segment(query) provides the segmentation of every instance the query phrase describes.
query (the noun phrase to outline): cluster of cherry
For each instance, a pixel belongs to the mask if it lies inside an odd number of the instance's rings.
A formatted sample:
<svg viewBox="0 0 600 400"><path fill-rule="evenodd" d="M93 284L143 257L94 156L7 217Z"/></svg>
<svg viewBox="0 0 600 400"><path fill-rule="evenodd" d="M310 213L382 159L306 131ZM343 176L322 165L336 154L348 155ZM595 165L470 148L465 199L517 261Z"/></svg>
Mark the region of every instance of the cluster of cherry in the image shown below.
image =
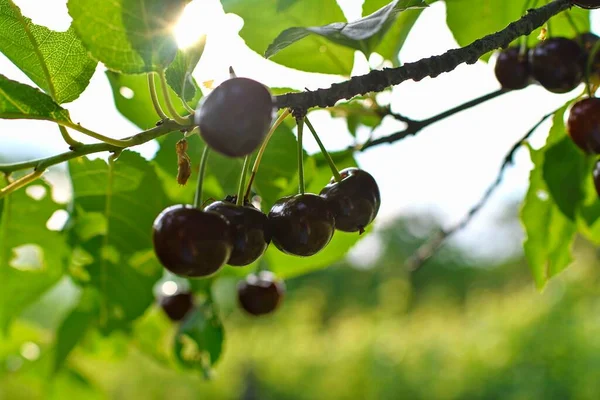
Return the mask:
<svg viewBox="0 0 600 400"><path fill-rule="evenodd" d="M271 242L281 251L287 254L304 257L315 255L329 244L336 230L362 233L377 215L381 201L378 185L370 174L358 168L348 168L338 171L332 166L334 176L318 195L304 192L278 199L266 215L246 198L231 196L203 207L181 204L168 207L157 216L153 225L153 246L158 259L166 269L177 275L190 278L207 277L217 272L226 264L236 267L252 264L262 256ZM273 96L263 84L247 78L232 77L214 89L197 108L195 121L208 148L230 157L247 157L260 146L263 152L270 135L274 111ZM263 271L248 276L238 289L239 304L250 314L257 315L273 311L279 305L284 283L276 280L273 274ZM189 161L183 145L177 150L184 165ZM191 304L189 295L182 295L173 302ZM245 182L246 169L242 173L241 182Z"/></svg>
<svg viewBox="0 0 600 400"><path fill-rule="evenodd" d="M555 37L542 41L533 48L528 50L524 47L509 47L498 54L494 71L497 79L504 89L513 90L523 89L533 82L537 82L548 91L555 93L565 93L574 89L583 81L590 87L596 89L600 78L600 37L587 31L572 39L561 37ZM567 132L575 144L587 154L600 154L600 97L587 97L573 103L569 110L567 122ZM597 193L600 197L600 160L598 160L593 173L593 177ZM600 8L600 0L592 1L572 1L572 3L584 8Z"/></svg>

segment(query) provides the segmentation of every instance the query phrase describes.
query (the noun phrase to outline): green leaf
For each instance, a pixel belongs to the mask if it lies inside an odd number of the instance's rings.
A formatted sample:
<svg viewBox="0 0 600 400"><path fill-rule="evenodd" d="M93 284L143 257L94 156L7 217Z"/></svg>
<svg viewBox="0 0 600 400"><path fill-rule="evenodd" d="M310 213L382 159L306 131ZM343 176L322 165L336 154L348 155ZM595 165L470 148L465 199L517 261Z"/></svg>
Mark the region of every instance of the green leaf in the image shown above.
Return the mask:
<svg viewBox="0 0 600 400"><path fill-rule="evenodd" d="M585 195L584 188L585 180L588 176L588 162L586 157L567 135L561 141L549 147L545 152L543 167L543 177L548 187L549 192L556 205L565 216L571 220L575 219L576 213L584 199Z"/></svg>
<svg viewBox="0 0 600 400"><path fill-rule="evenodd" d="M534 167L530 174L530 185L521 212L521 220L525 228L526 238L524 244L525 255L537 286L540 289L544 287L548 280L562 271L571 263L572 259L571 251L577 229L576 224L565 215L551 197L549 188L544 180L544 162L547 155L546 150L554 143L561 143L556 141L558 135L556 130L548 137L547 146L537 151L530 149L531 156ZM555 125L561 119L567 106L564 106L555 115Z"/></svg>
<svg viewBox="0 0 600 400"><path fill-rule="evenodd" d="M61 233L46 229L46 222L58 210L62 209L61 205L53 201L51 194L51 189L42 179L22 189L14 192L0 200L0 280L4 286L0 294L0 329L6 329L10 321L59 281L65 271L68 254L68 247Z"/></svg>
<svg viewBox="0 0 600 400"><path fill-rule="evenodd" d="M96 67L96 62L90 58L84 46L71 28L65 32L56 32L35 24L30 19L23 16L19 8L10 0L0 0L0 50L34 82L54 99L57 103L63 103L75 100L87 87Z"/></svg>
<svg viewBox="0 0 600 400"><path fill-rule="evenodd" d="M584 183L587 176L589 163L586 156L574 143L567 134L563 118L564 112L559 111L555 114L552 127L550 131L544 151L543 166L543 178L548 188L550 194L556 205L564 215L571 220L575 220L576 213L584 198ZM567 107L572 102L567 102Z"/></svg>
<svg viewBox="0 0 600 400"><path fill-rule="evenodd" d="M105 329L124 328L133 320L141 315L153 301L152 287L162 273L162 269L152 250L152 224L157 215L170 203L151 164L136 153L126 151L111 165L102 160L74 159L69 162L74 194L72 233L74 243L89 255L91 259L86 267L87 279L80 278L82 284L95 286L102 296L101 323Z"/></svg>
<svg viewBox="0 0 600 400"><path fill-rule="evenodd" d="M500 30L506 27L509 23L514 21L521 17L522 10L524 1L520 0L492 0L478 1L474 2L470 0L446 0L446 22L458 44L463 47L484 36ZM489 53L481 58L485 60L489 59Z"/></svg>
<svg viewBox="0 0 600 400"><path fill-rule="evenodd" d="M265 58L270 58L287 47L312 34L324 37L333 42L363 52L367 58L371 54L394 22L396 17L400 12L410 8L423 8L428 6L421 0L395 0L371 14L358 20L346 23L341 22L331 23L323 26L303 27L295 27L289 28L280 33L267 49L265 53Z"/></svg>
<svg viewBox="0 0 600 400"><path fill-rule="evenodd" d="M70 353L83 338L94 321L97 317L99 309L99 305L98 292L90 288L86 288L82 293L78 303L72 311L65 318L56 333L56 345L54 361L54 371L58 371L62 366Z"/></svg>
<svg viewBox="0 0 600 400"><path fill-rule="evenodd" d="M578 211L577 221L579 232L598 247L600 244L600 203L593 179L592 171L594 170L595 164L594 160L590 157L588 164L587 173L584 177L583 184L584 198Z"/></svg>
<svg viewBox="0 0 600 400"><path fill-rule="evenodd" d="M305 26L319 26L344 19L343 13L335 0L307 0L283 3L276 0L221 0L225 12L237 14L244 19L244 25L240 34L250 48L262 55L275 37L287 28L301 24ZM285 66L305 71L345 75L350 76L354 59L354 52L350 49L327 41L324 37L317 35L312 35L293 46L289 47L272 57L273 61Z"/></svg>
<svg viewBox="0 0 600 400"><path fill-rule="evenodd" d="M194 45L182 50L178 50L176 57L165 73L167 81L170 86L178 96L186 101L190 101L194 99L198 91L200 90L195 80L192 76L192 73L196 67L204 51L206 36L202 36Z"/></svg>
<svg viewBox="0 0 600 400"><path fill-rule="evenodd" d="M59 122L70 122L69 113L53 101L50 97L39 90L30 86L11 80L0 74L0 118L9 119L26 119L45 120Z"/></svg>
<svg viewBox="0 0 600 400"><path fill-rule="evenodd" d="M172 28L184 7L190 0L116 0L108 2L104 2L99 6L97 0L69 0L68 5L69 13L73 19L73 25L77 33L93 57L105 64L106 67L114 71L133 74L154 71L159 72L166 68L175 58L177 51L177 46L172 32Z"/></svg>
<svg viewBox="0 0 600 400"><path fill-rule="evenodd" d="M349 131L355 138L360 125L373 129L381 124L383 117L382 115L357 99L352 99L354 100L337 104L333 107L329 107L328 110L333 118L344 118L346 122Z"/></svg>
<svg viewBox="0 0 600 400"><path fill-rule="evenodd" d="M153 106L149 91L147 77L144 75L126 75L106 70L106 74L112 88L114 101L116 106L120 113L140 128L145 130L155 126L159 119ZM176 93L171 89L169 89L169 95L175 107L181 115L187 115L188 113L180 102ZM163 99L164 95L159 84L156 89L160 103L163 109L167 108ZM194 107L202 96L201 90L196 90L195 96L189 103Z"/></svg>
<svg viewBox="0 0 600 400"><path fill-rule="evenodd" d="M183 321L178 330L174 342L174 352L178 361L185 367L197 369L202 369L206 377L210 377L210 367L215 365L220 358L223 349L224 335L225 335L223 327L214 307L208 303L198 307Z"/></svg>
<svg viewBox="0 0 600 400"><path fill-rule="evenodd" d="M392 61L393 66L397 67L401 65L399 57L399 54L412 28L424 9L408 9L399 14L396 18L396 20L375 48L374 51L381 55L386 60ZM366 0L363 4L363 15L369 15L389 3L389 0Z"/></svg>

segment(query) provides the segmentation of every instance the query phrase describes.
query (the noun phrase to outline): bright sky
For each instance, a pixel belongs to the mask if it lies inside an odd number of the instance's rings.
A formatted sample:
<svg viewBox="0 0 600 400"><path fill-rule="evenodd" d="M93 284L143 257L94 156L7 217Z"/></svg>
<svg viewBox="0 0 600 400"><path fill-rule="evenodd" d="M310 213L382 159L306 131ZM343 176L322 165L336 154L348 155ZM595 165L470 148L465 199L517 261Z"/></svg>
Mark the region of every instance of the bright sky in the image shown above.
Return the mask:
<svg viewBox="0 0 600 400"><path fill-rule="evenodd" d="M437 217L445 227L459 220L480 197L494 179L507 151L542 115L556 108L574 95L553 95L540 88L532 86L524 90L509 94L473 109L454 116L423 131L419 135L391 145L379 146L357 156L360 165L375 177L382 190L382 205L376 226L384 225L391 217L416 212L428 213ZM226 79L228 66L232 65L239 76L251 77L268 85L312 89L327 86L341 78L294 71L278 66L246 48L237 34L242 25L241 19L232 15L224 15L217 0L197 0L190 4L176 32L181 46L186 44L184 38L194 37L205 31L209 34L206 51L195 73L198 81ZM462 65L453 72L419 82L408 81L394 88L392 100L394 110L413 118L424 118L499 88L490 65L481 62L470 66ZM509 170L501 188L468 228L455 236L454 241L464 246L477 255L501 257L519 250L522 237L518 229L501 221L506 205L521 200L526 189L530 163L527 151L519 151L516 166ZM113 137L124 137L135 133L136 128L117 112L112 103L110 87L100 65L88 88L81 98L67 106L73 119L85 126ZM0 120L0 156L12 158L45 156L67 150L57 128L46 122ZM441 53L457 45L445 24L445 4L437 1L424 12L413 29L401 54L401 59L406 62ZM65 0L13 0L36 23L60 30L67 29L70 23ZM344 148L352 141L342 120L332 120L324 110L311 113L311 120L319 131L326 146L332 150ZM368 262L371 255L376 253L377 236L362 240L351 256L359 262ZM0 53L0 73L14 79L31 84L30 80ZM349 18L357 18L360 11L361 0L340 0ZM393 132L403 127L399 122L387 120L376 132L377 136ZM137 148L143 155L151 156L157 147L151 143ZM309 135L304 145L310 153L319 150ZM535 146L543 143L547 123L535 137ZM358 56L364 66L355 68L355 73L367 73L365 59ZM593 26L598 27L598 14L594 14ZM82 141L90 141L75 135Z"/></svg>

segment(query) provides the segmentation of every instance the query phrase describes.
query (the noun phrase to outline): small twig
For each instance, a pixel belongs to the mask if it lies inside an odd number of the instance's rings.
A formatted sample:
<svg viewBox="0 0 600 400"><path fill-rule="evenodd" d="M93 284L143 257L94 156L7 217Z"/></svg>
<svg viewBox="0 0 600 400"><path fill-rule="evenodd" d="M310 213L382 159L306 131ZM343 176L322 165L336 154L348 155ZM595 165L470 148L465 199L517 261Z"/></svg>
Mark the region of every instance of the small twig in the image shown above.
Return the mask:
<svg viewBox="0 0 600 400"><path fill-rule="evenodd" d="M458 223L447 229L442 229L432 235L424 244L419 247L413 255L406 260L406 266L409 271L414 271L418 269L435 254L448 237L467 226L474 216L483 208L494 192L500 185L503 178L504 172L508 166L513 164L516 152L533 133L538 129L541 124L556 113L559 109L545 115L529 130L516 142L505 156L496 179L488 188L482 197L468 212Z"/></svg>
<svg viewBox="0 0 600 400"><path fill-rule="evenodd" d="M407 117L394 113L390 113L393 117L407 124L406 128L401 131L373 140L367 142L359 149L362 151L374 146L385 143L389 144L403 139L408 136L416 134L423 129L431 125L444 119L498 97L509 92L505 90L500 89L469 101L445 111L423 120L413 120Z"/></svg>

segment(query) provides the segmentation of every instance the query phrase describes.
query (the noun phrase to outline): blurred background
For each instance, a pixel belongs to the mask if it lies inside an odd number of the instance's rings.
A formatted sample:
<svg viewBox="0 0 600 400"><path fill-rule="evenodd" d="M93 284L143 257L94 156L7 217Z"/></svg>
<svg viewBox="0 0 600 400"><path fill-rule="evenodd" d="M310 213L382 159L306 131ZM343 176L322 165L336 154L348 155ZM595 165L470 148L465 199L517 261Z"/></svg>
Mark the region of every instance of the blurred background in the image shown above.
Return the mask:
<svg viewBox="0 0 600 400"><path fill-rule="evenodd" d="M467 228L453 236L439 254L416 273L407 273L402 263L434 230L451 226L463 217L495 178L506 152L541 116L563 104L580 91L556 96L534 85L451 117L402 142L379 146L357 155L358 163L378 180L382 193L382 207L373 233L359 242L343 260L327 269L287 281L287 295L277 314L257 320L243 315L234 304L235 279L220 278L214 288L227 333L225 353L209 382L199 374L175 370L167 354L173 327L156 306L135 324L132 341L116 333L108 338L90 335L72 355L65 369L50 380L40 379L50 362L41 357L40 348L52 342L53 333L68 311L71 286L61 284L28 309L9 337L0 340L0 360L5 360L5 372L0 377L0 399L81 398L144 399L323 399L597 399L600 394L600 278L598 250L578 241L574 264L541 292L536 290L521 251L523 233L517 217L531 166L527 152L521 149L497 192ZM206 51L194 75L199 82L224 80L231 64L238 75L252 77L270 86L315 89L346 78L305 73L278 66L247 49L237 34L243 23L239 17L224 14L217 0L192 2L176 31L181 45L203 33L209 33ZM380 97L394 110L415 119L427 117L499 88L493 73L493 58L490 64L479 62L422 82L406 82ZM46 156L67 150L56 127L49 123L0 120L0 163ZM68 109L76 122L114 137L127 137L137 129L115 110L109 84L100 66L89 87ZM445 24L445 4L438 1L422 13L400 54L404 63L437 54L458 46ZM68 29L70 21L64 0L13 0L32 21L58 30ZM329 150L344 149L353 142L343 119L332 118L326 111L313 111L310 116ZM46 174L55 187L55 197L67 202L71 186L61 166ZM0 53L0 72L12 79L32 83ZM380 60L356 54L354 75L379 66ZM361 0L339 0L349 20L360 17ZM402 129L402 123L388 118L373 134L376 138ZM532 138L533 147L541 146L549 127L549 121ZM153 142L134 149L150 159L158 147ZM311 154L319 149L309 137L304 145ZM592 30L597 32L599 14L592 12ZM358 135L364 139L371 133L365 130ZM89 142L86 138L73 133L78 140Z"/></svg>

